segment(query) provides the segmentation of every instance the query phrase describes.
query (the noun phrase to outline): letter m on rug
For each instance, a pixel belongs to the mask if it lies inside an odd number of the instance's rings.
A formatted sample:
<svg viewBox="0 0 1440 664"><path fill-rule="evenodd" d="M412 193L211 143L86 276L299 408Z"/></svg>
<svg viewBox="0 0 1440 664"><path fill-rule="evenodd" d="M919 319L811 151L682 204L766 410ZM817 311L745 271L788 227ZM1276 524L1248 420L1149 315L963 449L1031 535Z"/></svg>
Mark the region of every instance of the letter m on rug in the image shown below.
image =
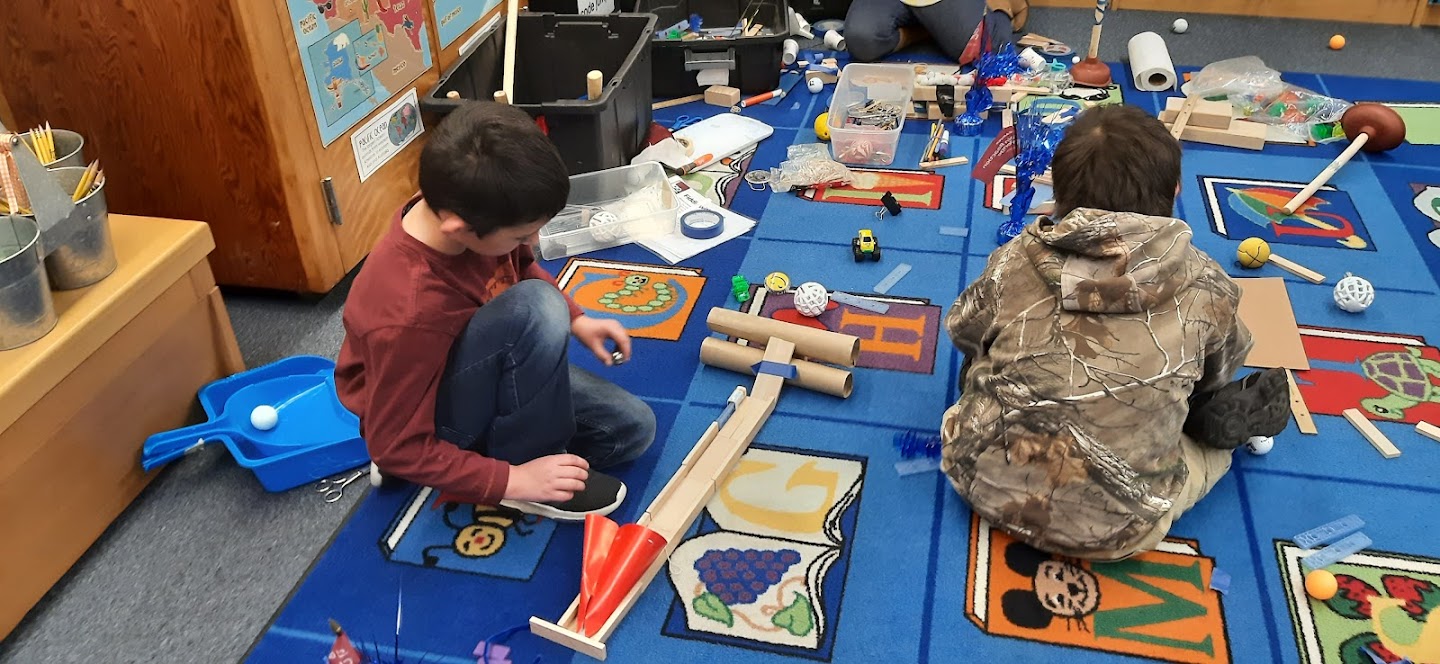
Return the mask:
<svg viewBox="0 0 1440 664"><path fill-rule="evenodd" d="M1075 647L1178 663L1206 664L1231 661L1224 619L1217 593L1208 590L1208 580L1214 569L1213 559L1201 555L1196 541L1165 539L1156 550L1119 563L1095 564L1052 556L1020 543L977 517L972 517L966 614L985 633L1064 647Z"/></svg>

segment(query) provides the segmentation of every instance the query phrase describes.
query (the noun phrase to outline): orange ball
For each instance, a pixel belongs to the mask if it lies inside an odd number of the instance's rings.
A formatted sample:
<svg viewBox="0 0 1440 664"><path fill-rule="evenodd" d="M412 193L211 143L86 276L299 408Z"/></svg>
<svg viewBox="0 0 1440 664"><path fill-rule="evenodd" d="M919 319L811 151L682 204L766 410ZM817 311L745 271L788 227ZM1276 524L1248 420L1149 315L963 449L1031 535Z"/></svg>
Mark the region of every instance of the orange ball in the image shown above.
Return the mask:
<svg viewBox="0 0 1440 664"><path fill-rule="evenodd" d="M1338 583L1334 574L1322 569L1309 572L1306 576L1305 581L1306 592L1313 598L1322 601L1332 598L1338 591Z"/></svg>
<svg viewBox="0 0 1440 664"><path fill-rule="evenodd" d="M1342 35L1336 34L1329 39L1329 48L1333 50L1339 50L1344 48L1346 44L1346 38Z"/></svg>

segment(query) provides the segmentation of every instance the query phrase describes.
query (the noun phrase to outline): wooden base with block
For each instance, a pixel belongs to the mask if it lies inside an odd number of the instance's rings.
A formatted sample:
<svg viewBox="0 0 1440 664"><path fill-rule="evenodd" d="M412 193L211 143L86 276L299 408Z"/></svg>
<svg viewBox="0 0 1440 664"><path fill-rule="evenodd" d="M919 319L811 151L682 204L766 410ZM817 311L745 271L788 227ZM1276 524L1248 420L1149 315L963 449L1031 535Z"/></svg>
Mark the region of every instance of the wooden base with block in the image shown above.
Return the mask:
<svg viewBox="0 0 1440 664"><path fill-rule="evenodd" d="M580 595L576 597L556 623L531 616L530 629L535 635L602 661L607 658L606 642L661 569L686 532L735 466L774 410L786 377L760 369L749 396L743 399L723 426L714 421L705 431L668 482L636 522L663 538L666 544L615 609L597 629L579 629ZM706 320L712 330L766 345L762 361L774 367L791 366L797 356L831 360L852 368L858 356L859 338L748 315L716 308ZM804 381L790 381L798 386L805 386Z"/></svg>
<svg viewBox="0 0 1440 664"><path fill-rule="evenodd" d="M1179 136L1180 140L1196 142L1250 150L1261 150L1265 147L1268 134L1267 125L1243 120L1234 120L1226 130L1199 126L1192 124L1185 126ZM1167 129L1173 129L1173 124L1167 123Z"/></svg>
<svg viewBox="0 0 1440 664"><path fill-rule="evenodd" d="M1387 437L1375 427L1373 423L1368 419L1357 409L1351 409L1343 410L1343 417L1352 424L1368 442L1387 459L1398 457L1402 454Z"/></svg>

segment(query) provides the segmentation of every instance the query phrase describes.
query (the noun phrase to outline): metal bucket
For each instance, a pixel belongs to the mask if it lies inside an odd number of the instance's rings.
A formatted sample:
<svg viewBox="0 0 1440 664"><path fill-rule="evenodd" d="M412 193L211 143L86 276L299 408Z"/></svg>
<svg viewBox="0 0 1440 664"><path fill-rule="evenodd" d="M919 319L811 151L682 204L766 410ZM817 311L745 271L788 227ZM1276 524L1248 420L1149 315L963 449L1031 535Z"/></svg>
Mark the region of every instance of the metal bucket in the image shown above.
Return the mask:
<svg viewBox="0 0 1440 664"><path fill-rule="evenodd" d="M71 214L83 217L83 224L61 245L45 248L49 253L45 263L51 285L57 290L67 290L85 287L100 281L116 269L116 261L108 221L108 213L103 183L101 187L75 203L76 211ZM86 169L68 167L51 170L52 175L66 194L74 191Z"/></svg>
<svg viewBox="0 0 1440 664"><path fill-rule="evenodd" d="M52 169L70 167L84 167L87 163L83 156L84 140L82 135L74 131L59 129L52 129L51 133L55 146L56 161L43 164L46 168ZM28 133L21 133L22 139L33 151L34 146Z"/></svg>
<svg viewBox="0 0 1440 664"><path fill-rule="evenodd" d="M18 216L0 217L0 351L17 348L38 340L56 326L57 318L47 280L40 239L40 228L34 220Z"/></svg>

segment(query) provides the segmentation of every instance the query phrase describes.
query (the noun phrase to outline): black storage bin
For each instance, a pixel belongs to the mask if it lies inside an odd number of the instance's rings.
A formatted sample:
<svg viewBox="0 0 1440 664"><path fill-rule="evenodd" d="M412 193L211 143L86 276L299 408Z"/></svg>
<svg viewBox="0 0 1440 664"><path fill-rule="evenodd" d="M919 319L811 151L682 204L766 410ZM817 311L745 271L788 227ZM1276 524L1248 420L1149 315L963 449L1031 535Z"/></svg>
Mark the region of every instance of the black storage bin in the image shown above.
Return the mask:
<svg viewBox="0 0 1440 664"><path fill-rule="evenodd" d="M648 14L566 15L546 13L523 13L517 16L517 50L512 104L534 116L543 116L550 135L572 175L626 165L644 148L651 121L652 85L650 55L656 17ZM505 36L502 23L471 52L452 66L421 101L421 110L444 115L470 100L492 100L494 92L502 87ZM600 99L586 100L586 74L594 69L603 72L605 83ZM450 91L459 92L461 99L447 99Z"/></svg>
<svg viewBox="0 0 1440 664"><path fill-rule="evenodd" d="M788 0L636 0L635 12L652 12L658 16L657 29L663 30L697 13L702 19L702 29L732 27L752 13L755 21L774 31L773 35L725 39L695 40L655 39L653 60L654 94L660 97L678 97L700 93L703 88L696 81L700 69L718 68L730 71L729 85L748 95L774 90L778 86L781 73L783 41L789 37Z"/></svg>

